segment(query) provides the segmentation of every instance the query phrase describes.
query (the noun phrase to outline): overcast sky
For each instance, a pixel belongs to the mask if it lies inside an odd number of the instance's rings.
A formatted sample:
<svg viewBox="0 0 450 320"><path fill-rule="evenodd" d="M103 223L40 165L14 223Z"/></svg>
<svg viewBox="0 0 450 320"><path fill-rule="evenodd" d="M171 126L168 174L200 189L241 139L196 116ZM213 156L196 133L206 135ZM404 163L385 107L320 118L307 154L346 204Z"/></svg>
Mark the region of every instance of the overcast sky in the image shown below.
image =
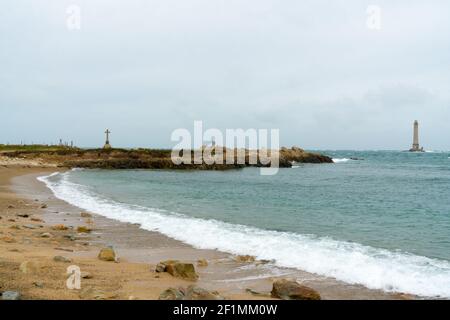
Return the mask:
<svg viewBox="0 0 450 320"><path fill-rule="evenodd" d="M310 149L408 149L412 141L412 123L418 118L421 128L421 143L428 150L450 150L450 1L389 0L383 1L348 0L282 0L58 0L2 0L0 13L0 143L35 142L54 142L61 138L85 147L101 146L104 139L103 131L108 127L112 131L111 142L114 146L171 147L176 144L170 141L172 130L179 128L193 129L193 120L203 120L205 128L279 128L282 146L296 145ZM81 30L68 28L66 9L73 3L81 8ZM381 10L381 30L367 28L368 5L377 5Z"/></svg>

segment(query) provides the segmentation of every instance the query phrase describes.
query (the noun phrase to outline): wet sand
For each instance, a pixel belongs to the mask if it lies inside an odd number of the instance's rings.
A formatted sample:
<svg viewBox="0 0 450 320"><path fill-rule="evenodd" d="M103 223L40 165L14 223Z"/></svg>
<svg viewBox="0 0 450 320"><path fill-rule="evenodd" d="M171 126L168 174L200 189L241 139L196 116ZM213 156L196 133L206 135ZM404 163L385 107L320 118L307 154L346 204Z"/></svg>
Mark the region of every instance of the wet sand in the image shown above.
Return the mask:
<svg viewBox="0 0 450 320"><path fill-rule="evenodd" d="M215 290L228 299L268 299L274 278L293 278L302 283L319 291L323 299L403 299L412 297L396 294L390 294L356 285L348 285L330 278L318 276L297 270L277 267L270 263L254 262L237 262L232 255L214 250L197 249L156 232L152 232L141 229L136 225L116 221L91 213L93 218L82 218L80 214L82 210L54 197L49 189L35 178L57 171L53 169L30 168L0 168L0 238L7 236L14 238L16 242L10 243L0 240L0 291L11 290L20 290L24 298L33 299L90 299L76 290L68 290L65 285L66 277L65 271L66 265L52 261L53 256L60 255L73 259L73 264L79 265L82 271L87 271L95 276L90 279L82 279L82 290L89 287L102 291L107 299L157 299L161 291L171 287L187 286L193 283L175 278L167 274L155 273L155 266L159 261L173 259L195 263L199 259L205 259L209 262L207 267L195 267L200 279L194 284L209 290ZM63 238L63 232L51 230L51 225L62 224L75 228L79 226L88 226L94 230L89 234L78 234L70 229L64 232L68 234L76 234L77 241L70 241ZM19 269L19 264L28 258L44 265L39 276L23 274ZM14 225L29 224L29 219L16 217L19 212L26 212L43 220L38 231L34 229L10 229ZM119 263L109 263L98 260L97 255L100 248L111 244L119 257ZM55 234L51 239L43 239L38 236L44 232ZM248 288L266 295L255 295L248 293ZM66 248L74 252L55 250L55 246ZM44 287L38 287L32 282L45 282ZM46 208L40 208L45 202ZM9 204L15 207L8 209ZM12 223L9 219L17 220Z"/></svg>

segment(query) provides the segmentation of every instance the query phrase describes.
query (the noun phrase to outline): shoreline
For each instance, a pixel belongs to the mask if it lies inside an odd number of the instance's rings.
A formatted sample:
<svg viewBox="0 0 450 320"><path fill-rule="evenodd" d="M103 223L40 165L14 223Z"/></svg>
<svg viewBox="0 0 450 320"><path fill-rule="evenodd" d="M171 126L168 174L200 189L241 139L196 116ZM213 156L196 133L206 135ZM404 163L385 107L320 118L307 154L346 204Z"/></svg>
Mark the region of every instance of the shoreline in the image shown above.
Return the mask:
<svg viewBox="0 0 450 320"><path fill-rule="evenodd" d="M273 280L280 278L297 278L301 283L319 291L323 299L412 299L409 295L387 293L377 290L373 290L357 285L350 285L328 278L310 274L297 270L275 267L259 262L239 262L230 254L212 250L197 249L159 233L144 230L133 224L120 222L92 213L88 226L93 228L93 233L86 235L77 235L77 240L72 242L56 241L60 245L69 246L73 252L64 252L54 249L55 243L50 245L41 243L43 255L51 261L52 255L64 254L78 263L89 265L89 272L102 273L100 278L107 277L109 282L117 278L121 284L109 299L157 299L161 292L170 287L186 286L192 283L177 279L169 275L154 272L155 266L159 261L174 259L195 264L198 259L205 259L209 262L207 267L196 267L199 277L195 285L210 290L217 291L227 299L268 299ZM27 209L35 216L40 216L43 220L44 229L49 229L51 225L62 224L75 227L86 224L86 219L80 216L81 209L70 205L56 198L46 186L35 178L60 170L54 168L0 168L2 190L0 202L1 208L5 207L6 201L24 202L19 210ZM113 245L120 258L119 263L109 264L108 271L103 270L105 263L96 258L99 249L106 245ZM17 263L20 255L23 260L29 257L25 254L38 240L34 239L29 243L22 241L22 256L18 252L10 253L5 256L8 262ZM59 289L64 292L63 296L72 299L81 298L78 292L64 288L65 276L63 270L58 281ZM30 284L30 295L24 293L24 298L37 299L53 299L47 295L35 290ZM11 291L15 281L9 284L2 272L0 278L1 291L6 284ZM109 291L95 281L91 280L81 280L88 285L92 284L98 290ZM17 209L0 209L3 216L7 210L8 216ZM2 228L0 236L4 236L5 221L4 217L0 222ZM4 252L4 242L0 241L0 252ZM9 271L15 276L18 272L17 267ZM261 295L250 294L247 289L263 294ZM113 273L110 266L121 266ZM5 188L10 191L5 198ZM44 202L47 208L40 208ZM137 269L141 272L128 272Z"/></svg>

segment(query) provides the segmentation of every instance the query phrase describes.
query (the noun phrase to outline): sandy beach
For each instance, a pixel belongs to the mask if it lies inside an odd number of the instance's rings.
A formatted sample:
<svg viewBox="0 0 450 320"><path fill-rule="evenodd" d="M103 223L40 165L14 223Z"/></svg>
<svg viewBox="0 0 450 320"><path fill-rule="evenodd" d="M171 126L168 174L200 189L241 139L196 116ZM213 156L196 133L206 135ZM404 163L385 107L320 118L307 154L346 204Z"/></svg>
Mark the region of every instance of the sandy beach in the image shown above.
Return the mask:
<svg viewBox="0 0 450 320"><path fill-rule="evenodd" d="M146 231L133 224L123 223L90 213L91 217L81 216L82 210L55 198L45 185L36 179L40 176L47 175L61 169L37 167L10 164L0 168L0 291L19 291L23 299L159 299L160 293L169 288L186 287L193 284L219 294L226 299L271 299L270 292L275 278L290 278L301 279L301 283L319 291L323 299L403 299L412 297L396 294L387 294L383 292L345 284L325 277L320 277L296 270L276 269L275 277L272 265L259 261L239 261L239 257L213 250L199 250L155 232ZM194 264L199 277L195 283L174 277L167 273L156 273L155 269L158 262L173 259ZM66 285L67 275L66 270L69 265L77 265L86 277L81 278L81 290L69 290ZM116 262L100 261L97 256L104 246L113 246L118 258ZM90 233L76 232L80 225L92 229ZM55 255L67 258L67 262L54 261ZM55 230L55 225L65 225L68 230ZM197 260L207 260L207 266L199 266ZM31 267L24 269L28 262Z"/></svg>

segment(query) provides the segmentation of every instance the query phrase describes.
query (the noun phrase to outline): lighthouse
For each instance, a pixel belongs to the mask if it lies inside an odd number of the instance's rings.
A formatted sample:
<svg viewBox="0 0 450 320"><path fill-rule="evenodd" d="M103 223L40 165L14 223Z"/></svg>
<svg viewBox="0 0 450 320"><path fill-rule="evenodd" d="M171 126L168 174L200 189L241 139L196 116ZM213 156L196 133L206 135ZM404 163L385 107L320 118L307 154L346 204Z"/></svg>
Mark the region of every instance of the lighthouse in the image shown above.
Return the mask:
<svg viewBox="0 0 450 320"><path fill-rule="evenodd" d="M419 125L417 120L415 120L413 126L413 141L412 148L408 151L413 152L424 152L423 147L420 147L419 142Z"/></svg>

